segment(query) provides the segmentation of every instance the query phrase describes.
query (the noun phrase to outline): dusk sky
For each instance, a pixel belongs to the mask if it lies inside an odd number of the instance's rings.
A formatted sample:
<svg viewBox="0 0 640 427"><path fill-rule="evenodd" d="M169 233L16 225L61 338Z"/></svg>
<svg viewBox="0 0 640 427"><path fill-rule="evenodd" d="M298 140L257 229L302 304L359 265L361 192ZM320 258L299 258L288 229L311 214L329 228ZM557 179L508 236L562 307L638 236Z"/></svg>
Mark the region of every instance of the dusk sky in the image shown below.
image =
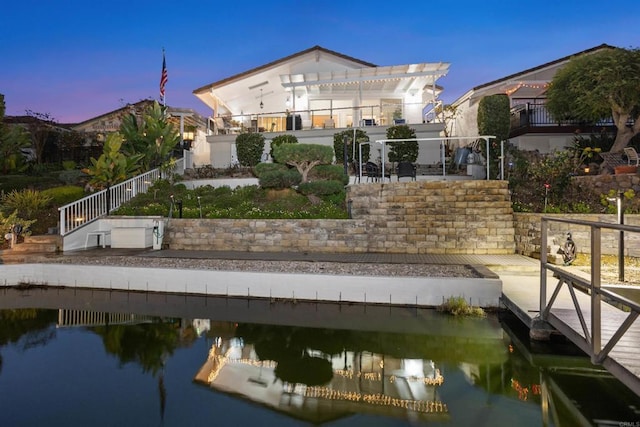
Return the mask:
<svg viewBox="0 0 640 427"><path fill-rule="evenodd" d="M522 1L364 1L354 0L238 2L137 0L100 2L71 0L19 0L4 2L0 9L0 92L5 95L6 115L22 115L28 110L48 114L60 123L80 122L143 99L158 99L163 47L166 51L168 75L165 100L171 107L192 108L206 116L212 112L192 94L194 89L312 47L316 45L381 66L428 62L447 62L451 64L449 74L437 82L444 87L443 100L449 103L473 87L605 43L623 48L640 47L640 7L637 1L554 0Z"/></svg>

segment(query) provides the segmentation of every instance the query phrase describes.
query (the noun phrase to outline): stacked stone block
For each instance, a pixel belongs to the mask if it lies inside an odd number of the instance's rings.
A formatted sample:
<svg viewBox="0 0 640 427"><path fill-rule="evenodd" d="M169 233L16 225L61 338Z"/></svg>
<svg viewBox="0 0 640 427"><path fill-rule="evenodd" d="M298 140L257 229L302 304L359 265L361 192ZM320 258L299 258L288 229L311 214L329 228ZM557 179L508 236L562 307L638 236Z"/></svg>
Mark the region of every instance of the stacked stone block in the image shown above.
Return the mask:
<svg viewBox="0 0 640 427"><path fill-rule="evenodd" d="M352 220L290 220L172 219L168 231L168 244L171 249L254 251L266 251L270 252L287 251L348 253L467 254L511 254L515 253L513 214L506 181L472 181L426 181L353 185L348 187L347 198L352 201Z"/></svg>

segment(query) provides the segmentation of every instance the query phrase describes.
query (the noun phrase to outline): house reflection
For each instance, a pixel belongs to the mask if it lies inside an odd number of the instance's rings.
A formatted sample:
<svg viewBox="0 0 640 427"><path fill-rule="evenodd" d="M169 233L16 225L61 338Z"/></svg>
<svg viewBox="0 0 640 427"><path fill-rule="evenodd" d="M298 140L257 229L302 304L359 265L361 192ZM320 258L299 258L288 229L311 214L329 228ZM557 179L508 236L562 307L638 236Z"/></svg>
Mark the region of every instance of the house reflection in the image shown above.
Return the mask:
<svg viewBox="0 0 640 427"><path fill-rule="evenodd" d="M448 406L439 399L438 387L444 383L444 377L433 361L420 359L402 359L383 354L361 351L350 351L346 349L339 353L330 355L309 347L305 348L300 359L260 360L254 344L247 343L242 337L233 336L228 328L214 339L207 359L195 377L195 381L221 392L232 394L298 418L315 422L322 422L357 413L372 413L409 419L446 419L448 415ZM322 362L331 368L327 380L323 381L321 372L309 372L312 368L322 372Z"/></svg>

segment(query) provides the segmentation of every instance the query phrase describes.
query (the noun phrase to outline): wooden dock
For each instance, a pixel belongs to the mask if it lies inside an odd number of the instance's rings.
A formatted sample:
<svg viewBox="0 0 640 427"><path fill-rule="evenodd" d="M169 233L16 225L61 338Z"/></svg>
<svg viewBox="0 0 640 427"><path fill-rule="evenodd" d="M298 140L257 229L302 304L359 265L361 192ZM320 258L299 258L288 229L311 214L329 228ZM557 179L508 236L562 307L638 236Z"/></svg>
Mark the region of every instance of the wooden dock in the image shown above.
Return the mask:
<svg viewBox="0 0 640 427"><path fill-rule="evenodd" d="M512 311L532 329L532 336L544 336L538 332L554 328L570 340L587 354L594 365L601 365L640 397L640 323L635 322L640 315L640 285L616 285L603 283L601 274L602 262L602 230L619 231L618 269L620 277L624 277L625 234L640 234L640 227L617 224L558 218L542 217L540 232L540 248L548 248L549 224L553 222L564 223L567 228L583 227L590 231L590 273L581 272L574 268L555 265L549 262L547 251L542 251L540 258L540 272L535 285L533 275L526 280L501 275L503 282L502 303ZM531 323L536 318L535 325Z"/></svg>
<svg viewBox="0 0 640 427"><path fill-rule="evenodd" d="M640 396L640 322L635 322L634 310L626 311L603 301L599 301L600 325L594 328L594 320L592 304L592 295L583 288L590 285L588 280L576 274L576 269L556 267L560 273L548 273L547 280L550 291L558 290L552 302L550 293L546 299L547 304L551 303L545 320L560 333L571 341L589 356L594 364L602 366L633 391ZM540 276L500 275L503 282L502 303L530 328L534 319L540 315ZM610 287L603 285L601 291L618 293L632 305L634 299L640 299L640 287ZM594 349L593 330L599 331L600 351Z"/></svg>

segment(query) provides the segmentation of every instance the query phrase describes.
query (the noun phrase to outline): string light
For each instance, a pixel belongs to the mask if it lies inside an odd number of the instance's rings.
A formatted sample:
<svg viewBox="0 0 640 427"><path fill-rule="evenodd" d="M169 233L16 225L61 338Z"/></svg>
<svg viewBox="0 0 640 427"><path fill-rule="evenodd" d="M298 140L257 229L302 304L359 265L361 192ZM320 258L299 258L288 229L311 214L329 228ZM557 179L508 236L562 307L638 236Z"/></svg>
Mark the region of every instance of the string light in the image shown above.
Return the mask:
<svg viewBox="0 0 640 427"><path fill-rule="evenodd" d="M549 85L549 83L538 83L540 84L526 83L520 82L514 87L510 89L505 90L505 93L509 96L510 96L517 91L522 88L541 89L547 89Z"/></svg>

